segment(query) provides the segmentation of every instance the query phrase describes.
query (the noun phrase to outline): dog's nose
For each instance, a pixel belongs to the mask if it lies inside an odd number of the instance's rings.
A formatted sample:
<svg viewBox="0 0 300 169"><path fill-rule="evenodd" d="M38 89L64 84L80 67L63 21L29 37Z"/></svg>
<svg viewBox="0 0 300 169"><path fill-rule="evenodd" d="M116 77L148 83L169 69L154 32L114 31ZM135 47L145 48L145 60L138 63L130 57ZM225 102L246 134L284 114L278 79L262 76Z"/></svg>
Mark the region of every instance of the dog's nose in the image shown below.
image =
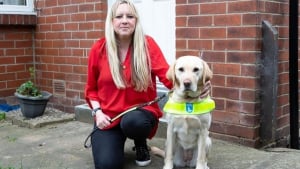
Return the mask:
<svg viewBox="0 0 300 169"><path fill-rule="evenodd" d="M187 80L185 80L184 83L183 83L185 88L188 89L191 87L191 81Z"/></svg>

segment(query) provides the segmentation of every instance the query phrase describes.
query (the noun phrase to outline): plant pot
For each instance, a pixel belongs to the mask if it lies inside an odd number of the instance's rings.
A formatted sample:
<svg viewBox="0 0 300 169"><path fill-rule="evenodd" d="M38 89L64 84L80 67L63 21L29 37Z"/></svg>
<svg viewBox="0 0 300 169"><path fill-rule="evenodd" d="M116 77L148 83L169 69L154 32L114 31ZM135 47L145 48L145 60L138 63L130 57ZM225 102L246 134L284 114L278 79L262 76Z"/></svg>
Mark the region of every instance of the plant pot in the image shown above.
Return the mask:
<svg viewBox="0 0 300 169"><path fill-rule="evenodd" d="M15 95L17 98L20 105L21 111L24 117L29 118L34 118L43 115L47 104L49 100L52 95L51 93L45 91L41 91L42 95L41 97L35 97L25 96L20 94L16 92Z"/></svg>

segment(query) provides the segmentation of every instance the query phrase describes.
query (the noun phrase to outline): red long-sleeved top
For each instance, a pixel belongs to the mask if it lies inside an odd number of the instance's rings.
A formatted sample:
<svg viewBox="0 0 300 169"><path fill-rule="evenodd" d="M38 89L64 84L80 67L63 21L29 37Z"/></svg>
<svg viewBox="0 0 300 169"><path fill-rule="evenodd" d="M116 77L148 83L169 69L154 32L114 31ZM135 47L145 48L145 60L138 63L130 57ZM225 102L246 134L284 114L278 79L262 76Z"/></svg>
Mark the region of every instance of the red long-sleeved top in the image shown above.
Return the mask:
<svg viewBox="0 0 300 169"><path fill-rule="evenodd" d="M130 86L123 89L118 89L114 83L112 76L110 71L105 42L106 44L105 38L98 40L92 47L90 51L88 62L88 73L87 82L85 90L85 96L87 103L91 106L90 100L95 100L99 102L103 112L112 118L126 110L138 104L145 103L153 100L157 97L156 84L156 77L158 77L159 81L163 83L167 88L172 89L172 82L166 78L166 73L169 67L159 47L156 43L150 36L145 36L146 39L151 60L151 77L153 86L148 88L146 92L139 92L134 90L134 87ZM130 85L131 71L131 56L131 50L129 49L127 53L126 57L123 63L123 74L126 80ZM158 120L162 116L162 112L159 108L157 103L152 104L143 108L151 111ZM121 122L119 118L106 128L107 129L111 128L115 126ZM153 130L149 136L150 139L154 136L157 129L157 125Z"/></svg>

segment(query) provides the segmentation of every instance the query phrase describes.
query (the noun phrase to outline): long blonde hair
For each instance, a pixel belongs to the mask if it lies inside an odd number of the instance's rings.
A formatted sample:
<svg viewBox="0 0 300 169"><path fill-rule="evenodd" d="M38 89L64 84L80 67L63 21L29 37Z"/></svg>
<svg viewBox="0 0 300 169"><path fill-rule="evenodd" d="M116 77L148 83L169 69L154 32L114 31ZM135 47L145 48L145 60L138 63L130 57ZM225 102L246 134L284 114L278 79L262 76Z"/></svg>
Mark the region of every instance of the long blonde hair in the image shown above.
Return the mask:
<svg viewBox="0 0 300 169"><path fill-rule="evenodd" d="M136 18L136 23L135 30L133 34L133 53L132 58L131 78L130 85L134 86L135 90L140 91L145 91L150 86L152 86L151 74L151 70L150 59L148 51L144 33L140 22L140 18L136 9L134 5L131 1L127 0L117 0L108 12L106 20L105 30L106 46L110 69L115 85L120 89L124 88L128 85L124 79L121 66L121 62L118 56L118 51L116 38L114 29L113 28L112 21L116 14L117 7L121 4L127 4L132 9L132 13Z"/></svg>

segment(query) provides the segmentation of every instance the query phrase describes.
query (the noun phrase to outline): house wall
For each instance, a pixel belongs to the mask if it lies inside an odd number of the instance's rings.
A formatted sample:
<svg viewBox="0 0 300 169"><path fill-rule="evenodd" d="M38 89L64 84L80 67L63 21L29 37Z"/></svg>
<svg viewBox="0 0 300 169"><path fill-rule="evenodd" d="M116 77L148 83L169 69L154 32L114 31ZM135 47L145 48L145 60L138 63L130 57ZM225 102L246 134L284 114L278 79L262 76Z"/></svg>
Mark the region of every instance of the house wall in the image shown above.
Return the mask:
<svg viewBox="0 0 300 169"><path fill-rule="evenodd" d="M34 29L36 22L36 16L24 16L16 15L0 14L0 97L3 97L13 95L17 87L26 80L28 80L30 76L28 70L29 67L32 66L33 54L33 41Z"/></svg>
<svg viewBox="0 0 300 169"><path fill-rule="evenodd" d="M203 50L204 59L209 62L214 74L212 82L213 86L212 90L212 94L217 103L216 109L213 113L213 124L211 128L214 137L223 139L255 147L261 146L260 137L260 119L262 113L260 107L260 87L260 70L262 55L262 21L265 20L270 22L279 31L279 58L278 67L279 71L277 113L276 140L287 143L286 137L289 133L288 75L288 1L248 0L241 1L233 0L226 0L210 1L212 0L195 1L177 0L176 13L176 39L177 57L182 55L189 54L199 55L199 50Z"/></svg>
<svg viewBox="0 0 300 169"><path fill-rule="evenodd" d="M53 97L51 100L53 106L67 112L74 112L74 106L84 103L84 86L86 81L87 67L87 59L90 48L95 41L104 35L104 25L106 14L106 10L107 6L106 1L93 0L81 1L76 0L62 1L40 0L38 2L38 22L36 30L36 59L38 83L43 89L53 93Z"/></svg>
<svg viewBox="0 0 300 169"><path fill-rule="evenodd" d="M276 142L285 143L289 134L288 72L288 1L252 0L200 0L176 0L176 57L187 54L199 55L199 51L202 50L204 59L208 62L214 73L212 84L212 96L216 102L216 109L213 113L213 123L211 129L211 133L213 137L234 142L253 147L262 147L260 140L260 120L261 116L260 101L260 74L262 41L261 20L268 20L279 32L278 90L276 120ZM37 82L41 88L55 94L49 104L66 112L73 113L75 105L84 103L84 87L86 79L87 59L90 47L98 38L104 36L104 25L107 8L106 1L92 0L71 0L63 1L39 0L37 4L38 11L35 32L35 60L30 60L33 53L31 34L32 29L17 27L13 29L0 27L0 69L6 80L0 80L0 95L6 96L13 95L15 87L27 78L25 71L34 61L37 69ZM8 54L7 50L11 48L21 48L16 46L19 36L8 39L9 34L22 35L26 42L22 48L25 52L18 55L25 60L18 64L15 54ZM12 82L13 86L8 87L8 82ZM27 36L23 35L24 31Z"/></svg>

